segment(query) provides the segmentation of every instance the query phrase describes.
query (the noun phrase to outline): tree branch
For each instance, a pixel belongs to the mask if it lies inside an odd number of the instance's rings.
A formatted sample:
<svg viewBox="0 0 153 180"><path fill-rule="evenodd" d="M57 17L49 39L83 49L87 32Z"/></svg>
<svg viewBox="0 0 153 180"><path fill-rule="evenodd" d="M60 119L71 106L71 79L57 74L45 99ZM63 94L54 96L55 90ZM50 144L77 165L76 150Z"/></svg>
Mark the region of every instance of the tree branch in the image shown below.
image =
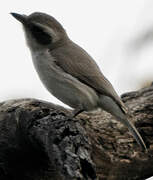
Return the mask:
<svg viewBox="0 0 153 180"><path fill-rule="evenodd" d="M141 151L139 146L124 126L118 122L109 114L103 111L99 111L87 113L81 113L77 118L71 119L70 116L70 110L64 108L47 102L33 99L24 99L7 101L0 104L0 180L51 180L57 180L142 180L153 176L153 90L153 85L135 92L132 92L122 95L122 99L129 108L134 117L133 122L139 131L147 145L148 151L147 153Z"/></svg>

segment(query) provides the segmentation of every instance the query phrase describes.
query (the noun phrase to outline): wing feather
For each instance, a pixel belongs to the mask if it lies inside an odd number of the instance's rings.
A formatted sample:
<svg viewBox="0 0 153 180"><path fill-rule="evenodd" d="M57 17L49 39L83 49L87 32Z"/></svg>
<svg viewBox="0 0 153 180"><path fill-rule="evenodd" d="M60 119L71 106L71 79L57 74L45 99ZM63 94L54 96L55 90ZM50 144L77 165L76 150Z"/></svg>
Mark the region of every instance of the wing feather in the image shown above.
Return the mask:
<svg viewBox="0 0 153 180"><path fill-rule="evenodd" d="M100 70L98 66L94 60L88 55L86 51L85 51L80 47L72 42L71 42L66 45L68 47L62 46L51 51L51 55L55 58L56 64L61 67L64 71L76 78L82 82L90 86L98 92L98 93L103 94L109 96L115 100L115 101L120 107L125 114L127 110L120 98L117 94L112 85L105 77Z"/></svg>

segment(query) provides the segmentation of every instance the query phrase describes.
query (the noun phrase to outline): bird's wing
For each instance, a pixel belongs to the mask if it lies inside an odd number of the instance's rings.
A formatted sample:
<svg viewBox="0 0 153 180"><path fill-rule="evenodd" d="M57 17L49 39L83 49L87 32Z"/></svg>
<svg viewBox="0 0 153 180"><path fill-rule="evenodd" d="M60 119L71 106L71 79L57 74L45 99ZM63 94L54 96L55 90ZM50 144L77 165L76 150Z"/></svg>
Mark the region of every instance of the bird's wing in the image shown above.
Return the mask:
<svg viewBox="0 0 153 180"><path fill-rule="evenodd" d="M119 96L118 96L110 82L106 79L102 73L94 60L81 48L75 44L73 43L68 44L70 45L66 45L69 47L62 47L55 49L51 51L51 55L55 58L56 64L59 66L66 72L74 77L76 77L78 80L91 87L101 94L103 94L109 96L115 100L115 101L120 107L124 113L128 112L124 105Z"/></svg>

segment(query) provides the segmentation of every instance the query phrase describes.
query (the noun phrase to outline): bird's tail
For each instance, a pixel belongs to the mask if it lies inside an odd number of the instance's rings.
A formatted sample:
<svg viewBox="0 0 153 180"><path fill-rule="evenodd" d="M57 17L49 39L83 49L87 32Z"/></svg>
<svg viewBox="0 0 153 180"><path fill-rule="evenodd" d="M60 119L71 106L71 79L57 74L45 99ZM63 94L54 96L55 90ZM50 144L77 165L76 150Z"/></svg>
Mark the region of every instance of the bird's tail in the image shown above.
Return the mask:
<svg viewBox="0 0 153 180"><path fill-rule="evenodd" d="M126 126L129 130L137 142L142 148L143 150L147 151L146 145L145 144L141 136L133 124L128 120L127 115L123 113L123 112L113 99L109 97L104 95L100 95L100 99L99 104L101 108L110 113L118 119L116 120L118 120Z"/></svg>

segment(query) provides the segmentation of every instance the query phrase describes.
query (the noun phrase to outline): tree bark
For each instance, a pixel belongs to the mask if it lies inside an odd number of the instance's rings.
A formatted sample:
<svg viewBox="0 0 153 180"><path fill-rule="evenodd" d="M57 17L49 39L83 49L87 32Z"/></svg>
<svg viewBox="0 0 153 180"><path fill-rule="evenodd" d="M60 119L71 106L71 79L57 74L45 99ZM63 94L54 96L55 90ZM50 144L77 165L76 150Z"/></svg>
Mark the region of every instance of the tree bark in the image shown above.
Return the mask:
<svg viewBox="0 0 153 180"><path fill-rule="evenodd" d="M139 146L125 127L114 119L112 116L104 111L98 111L87 113L82 113L75 118L71 118L71 111L62 107L46 102L34 99L23 99L7 101L0 103L0 180L85 180L143 180L152 176L153 176L153 85L135 92L132 92L122 95L122 99L130 111L133 116L132 120L138 130L142 136L148 148L148 152L143 152Z"/></svg>

